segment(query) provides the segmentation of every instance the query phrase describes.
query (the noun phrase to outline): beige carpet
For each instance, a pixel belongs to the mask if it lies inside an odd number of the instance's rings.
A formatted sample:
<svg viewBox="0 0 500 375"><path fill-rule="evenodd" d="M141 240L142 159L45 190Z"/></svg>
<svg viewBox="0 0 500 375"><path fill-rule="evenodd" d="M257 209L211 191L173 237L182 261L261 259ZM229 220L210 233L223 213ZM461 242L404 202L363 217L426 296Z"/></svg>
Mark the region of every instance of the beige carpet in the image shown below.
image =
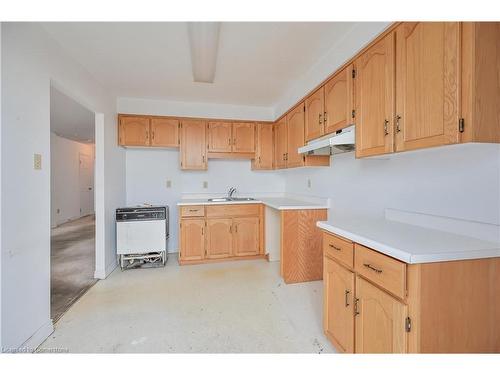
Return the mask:
<svg viewBox="0 0 500 375"><path fill-rule="evenodd" d="M54 321L58 320L65 311L97 281L94 277L95 263L95 216L88 216L63 224L56 228L52 229L51 236L51 316Z"/></svg>

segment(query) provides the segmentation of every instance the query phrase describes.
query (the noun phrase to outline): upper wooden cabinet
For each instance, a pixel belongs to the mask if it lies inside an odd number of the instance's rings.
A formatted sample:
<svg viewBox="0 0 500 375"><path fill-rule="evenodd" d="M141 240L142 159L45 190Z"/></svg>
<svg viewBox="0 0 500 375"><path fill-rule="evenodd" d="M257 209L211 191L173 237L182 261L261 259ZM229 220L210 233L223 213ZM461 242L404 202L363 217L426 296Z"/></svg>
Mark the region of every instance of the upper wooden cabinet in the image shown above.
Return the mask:
<svg viewBox="0 0 500 375"><path fill-rule="evenodd" d="M306 98L305 103L305 140L308 141L342 129L353 123L354 98L353 95L353 66L349 65L337 73L322 86Z"/></svg>
<svg viewBox="0 0 500 375"><path fill-rule="evenodd" d="M395 121L396 151L403 151L459 142L458 123L459 119L460 37L460 24L456 22L404 22L396 30L396 117Z"/></svg>
<svg viewBox="0 0 500 375"><path fill-rule="evenodd" d="M477 142L500 143L500 113L499 109L500 97L500 84L498 78L500 74L500 22L464 22L462 26L462 42L461 46L462 56L461 85L461 105L463 121L459 127L462 142Z"/></svg>
<svg viewBox="0 0 500 375"><path fill-rule="evenodd" d="M305 103L305 137L306 141L308 141L319 137L325 134L324 129L324 116L325 112L324 105L325 94L325 90L324 86L323 86L306 98Z"/></svg>
<svg viewBox="0 0 500 375"><path fill-rule="evenodd" d="M273 169L274 165L274 124L270 123L258 123L256 126L256 150L255 159L252 160L252 169L257 170L268 170Z"/></svg>
<svg viewBox="0 0 500 375"><path fill-rule="evenodd" d="M180 123L178 119L160 118L151 118L151 146L156 147L179 147L179 127Z"/></svg>
<svg viewBox="0 0 500 375"><path fill-rule="evenodd" d="M353 81L354 69L352 64L343 69L326 82L324 86L324 113L323 117L324 133L327 134L340 130L350 125L354 122L354 110Z"/></svg>
<svg viewBox="0 0 500 375"><path fill-rule="evenodd" d="M304 103L301 103L286 115L287 129L287 142L286 163L287 167L298 167L304 165L304 159L303 155L298 153L298 148L303 146L305 144L304 133L304 125L305 121L304 114Z"/></svg>
<svg viewBox="0 0 500 375"><path fill-rule="evenodd" d="M148 117L136 116L119 116L119 145L126 146L150 146L150 120Z"/></svg>
<svg viewBox="0 0 500 375"><path fill-rule="evenodd" d="M145 116L119 115L119 145L124 146L151 147L179 147L179 120L166 117Z"/></svg>
<svg viewBox="0 0 500 375"><path fill-rule="evenodd" d="M180 151L181 170L206 170L207 166L206 147L207 149L206 134L206 128L207 126L205 121L195 120L185 120L181 122Z"/></svg>
<svg viewBox="0 0 500 375"><path fill-rule="evenodd" d="M233 141L232 152L239 153L251 153L255 152L255 123L233 123Z"/></svg>
<svg viewBox="0 0 500 375"><path fill-rule="evenodd" d="M287 142L288 144L287 135L287 122L285 116L275 123L275 137L274 141L275 147L275 168L279 169L286 168L286 164Z"/></svg>
<svg viewBox="0 0 500 375"><path fill-rule="evenodd" d="M232 138L232 124L227 122L208 122L208 152L231 152L233 139Z"/></svg>
<svg viewBox="0 0 500 375"><path fill-rule="evenodd" d="M358 58L355 62L355 103L356 143L356 156L358 157L382 154L393 151L393 137L392 128L394 113L394 33L390 33L371 47Z"/></svg>

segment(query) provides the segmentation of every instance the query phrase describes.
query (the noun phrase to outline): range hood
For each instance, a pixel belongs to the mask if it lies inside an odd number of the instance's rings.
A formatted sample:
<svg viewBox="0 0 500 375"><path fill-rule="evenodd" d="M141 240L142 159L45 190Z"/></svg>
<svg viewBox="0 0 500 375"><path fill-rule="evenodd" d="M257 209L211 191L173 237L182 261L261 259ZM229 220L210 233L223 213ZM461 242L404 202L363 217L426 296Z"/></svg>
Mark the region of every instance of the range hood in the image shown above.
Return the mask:
<svg viewBox="0 0 500 375"><path fill-rule="evenodd" d="M353 151L355 150L355 124L338 131L332 135L332 133L324 137L308 142L305 146L298 148L298 153L310 155L330 155Z"/></svg>

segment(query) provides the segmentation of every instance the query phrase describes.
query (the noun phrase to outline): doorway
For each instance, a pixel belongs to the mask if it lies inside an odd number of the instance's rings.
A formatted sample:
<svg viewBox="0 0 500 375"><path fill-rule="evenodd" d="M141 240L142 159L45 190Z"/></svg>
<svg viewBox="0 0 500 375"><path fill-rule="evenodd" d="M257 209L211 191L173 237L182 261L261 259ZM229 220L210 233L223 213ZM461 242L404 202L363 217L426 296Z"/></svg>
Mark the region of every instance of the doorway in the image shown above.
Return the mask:
<svg viewBox="0 0 500 375"><path fill-rule="evenodd" d="M95 239L95 206L94 191L95 151L95 114L71 98L55 88L51 86L50 95L51 146L51 287L51 319L56 321L97 281L94 277L96 260Z"/></svg>

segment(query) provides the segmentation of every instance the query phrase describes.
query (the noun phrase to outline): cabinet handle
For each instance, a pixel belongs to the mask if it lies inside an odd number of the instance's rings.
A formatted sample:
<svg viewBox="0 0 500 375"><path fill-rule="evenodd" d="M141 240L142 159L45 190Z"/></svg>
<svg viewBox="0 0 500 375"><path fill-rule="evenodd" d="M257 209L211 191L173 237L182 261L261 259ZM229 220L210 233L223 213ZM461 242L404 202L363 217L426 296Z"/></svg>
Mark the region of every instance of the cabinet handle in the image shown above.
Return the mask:
<svg viewBox="0 0 500 375"><path fill-rule="evenodd" d="M198 210L196 209L189 209L190 212L198 212Z"/></svg>
<svg viewBox="0 0 500 375"><path fill-rule="evenodd" d="M323 115L323 121L325 125L327 121L327 112L325 111Z"/></svg>
<svg viewBox="0 0 500 375"><path fill-rule="evenodd" d="M202 162L205 163L205 155L203 155L202 158Z"/></svg>
<svg viewBox="0 0 500 375"><path fill-rule="evenodd" d="M386 120L384 120L384 135L388 135L389 134L388 127L389 122L386 118Z"/></svg>
<svg viewBox="0 0 500 375"><path fill-rule="evenodd" d="M319 123L321 126L322 122L322 114L319 114L318 118L319 116Z"/></svg>
<svg viewBox="0 0 500 375"><path fill-rule="evenodd" d="M368 263L364 263L366 264L362 264L369 269L373 270L375 272L380 274L381 272L382 274L382 270L380 269L378 269L374 267L370 264Z"/></svg>
<svg viewBox="0 0 500 375"><path fill-rule="evenodd" d="M350 292L349 290L345 290L345 307L348 307L350 305L348 301L348 299Z"/></svg>
<svg viewBox="0 0 500 375"><path fill-rule="evenodd" d="M156 139L155 138L155 133L153 130L152 135L152 140Z"/></svg>
<svg viewBox="0 0 500 375"><path fill-rule="evenodd" d="M231 140L229 137L228 141L228 145L231 145Z"/></svg>
<svg viewBox="0 0 500 375"><path fill-rule="evenodd" d="M236 138L234 138L233 140L233 144L235 147L236 143Z"/></svg>
<svg viewBox="0 0 500 375"><path fill-rule="evenodd" d="M397 115L396 118L396 132L398 132L398 134L401 130L400 125L400 121L402 117L399 115Z"/></svg>
<svg viewBox="0 0 500 375"><path fill-rule="evenodd" d="M238 233L238 224L236 224L235 227L235 233Z"/></svg>
<svg viewBox="0 0 500 375"><path fill-rule="evenodd" d="M358 308L358 306L359 298L355 298L354 301L354 314L355 316L360 314Z"/></svg>
<svg viewBox="0 0 500 375"><path fill-rule="evenodd" d="M201 231L202 235L204 235L204 229L202 226Z"/></svg>
<svg viewBox="0 0 500 375"><path fill-rule="evenodd" d="M229 229L229 233L232 233L232 225L230 225Z"/></svg>
<svg viewBox="0 0 500 375"><path fill-rule="evenodd" d="M329 247L330 247L338 251L341 251L341 248L334 246L336 245L330 244L329 243Z"/></svg>

